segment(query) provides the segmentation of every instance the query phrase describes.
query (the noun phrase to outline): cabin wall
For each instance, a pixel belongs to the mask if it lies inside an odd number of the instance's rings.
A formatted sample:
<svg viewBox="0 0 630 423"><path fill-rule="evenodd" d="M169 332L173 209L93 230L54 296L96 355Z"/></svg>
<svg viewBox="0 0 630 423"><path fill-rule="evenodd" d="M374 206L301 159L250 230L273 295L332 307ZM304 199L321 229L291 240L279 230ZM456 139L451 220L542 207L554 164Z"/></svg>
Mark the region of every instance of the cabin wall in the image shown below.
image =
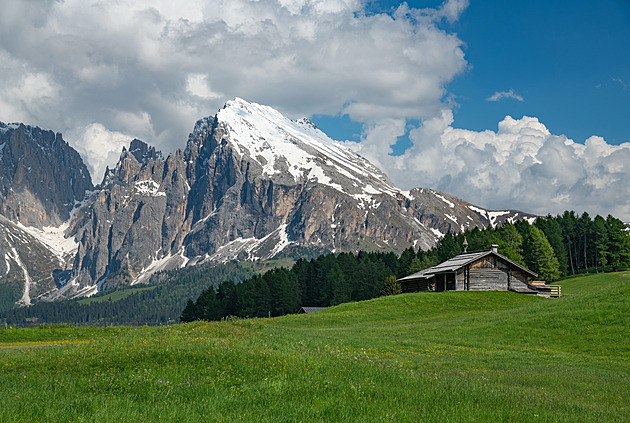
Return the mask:
<svg viewBox="0 0 630 423"><path fill-rule="evenodd" d="M465 286L465 269L463 268L459 270L458 269L456 276L456 290L458 291L462 291L466 289Z"/></svg>
<svg viewBox="0 0 630 423"><path fill-rule="evenodd" d="M501 290L508 290L508 280L509 264L504 262L496 256L491 255L482 258L470 265L469 281L469 290L474 291Z"/></svg>
<svg viewBox="0 0 630 423"><path fill-rule="evenodd" d="M430 280L424 279L415 280L407 281L401 284L404 292L411 292L426 291L430 290Z"/></svg>
<svg viewBox="0 0 630 423"><path fill-rule="evenodd" d="M528 287L528 275L520 269L513 269L511 275L510 284L510 288L514 289L515 288L519 288L524 289Z"/></svg>
<svg viewBox="0 0 630 423"><path fill-rule="evenodd" d="M484 268L470 269L470 277L469 290L474 291L501 290L508 290L508 273L500 269Z"/></svg>

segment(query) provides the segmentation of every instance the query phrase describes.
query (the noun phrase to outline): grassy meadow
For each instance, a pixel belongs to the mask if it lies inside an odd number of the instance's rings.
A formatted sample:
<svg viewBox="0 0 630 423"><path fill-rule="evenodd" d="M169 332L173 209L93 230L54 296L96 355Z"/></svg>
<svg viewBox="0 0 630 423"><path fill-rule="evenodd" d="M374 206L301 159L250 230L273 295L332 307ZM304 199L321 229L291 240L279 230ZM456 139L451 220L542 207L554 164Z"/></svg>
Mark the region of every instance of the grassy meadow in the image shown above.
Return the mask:
<svg viewBox="0 0 630 423"><path fill-rule="evenodd" d="M296 315L279 318L201 322L163 327L152 327L0 329L0 421L101 422L205 421L218 422L249 421L264 422L331 421L372 422L386 421L469 422L625 422L630 421L630 273L620 273L573 278L562 282L563 298L546 299L508 292L455 292L407 294L338 306L310 315Z"/></svg>

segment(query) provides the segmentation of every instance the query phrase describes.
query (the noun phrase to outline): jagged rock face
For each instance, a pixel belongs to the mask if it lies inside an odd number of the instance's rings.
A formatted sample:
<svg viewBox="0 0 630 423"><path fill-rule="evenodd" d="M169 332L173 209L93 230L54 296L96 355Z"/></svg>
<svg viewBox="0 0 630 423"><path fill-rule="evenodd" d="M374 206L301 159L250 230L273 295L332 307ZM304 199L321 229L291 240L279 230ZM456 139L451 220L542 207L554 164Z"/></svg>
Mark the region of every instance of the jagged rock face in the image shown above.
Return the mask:
<svg viewBox="0 0 630 423"><path fill-rule="evenodd" d="M212 118L206 118L197 122L183 153L179 151L164 160L161 154L140 140L133 140L128 151L124 149L116 168L107 172L99 189L78 214L70 227L80 244L75 260L73 275L80 288L101 282L105 288L136 281L152 270L205 260L260 259L271 258L294 247L313 251L402 250L412 245L417 248L432 247L441 234L494 224L494 215L454 197L431 190L418 189L407 192L400 190L377 168L339 143L330 139L307 120L291 121L273 109L237 99L230 102Z"/></svg>
<svg viewBox="0 0 630 423"><path fill-rule="evenodd" d="M79 154L66 143L60 134L21 124L5 124L0 121L0 213L12 221L35 227L58 226L69 219L71 211L77 202L83 200L86 192L93 189L89 172Z"/></svg>
<svg viewBox="0 0 630 423"><path fill-rule="evenodd" d="M271 108L236 99L230 102L214 116L198 120L184 149L166 157L141 140L133 140L114 169L108 169L101 184L74 214L66 232L72 243L49 260L57 271L37 297L48 300L77 295L88 295L98 289L139 282L155 271L204 261L251 260L271 258L283 254L313 254L329 251L387 250L399 252L408 247L429 248L445 233L497 224L512 219L533 216L511 211L491 212L454 197L429 189L400 190L377 168L342 144L332 140L307 120L292 121ZM37 199L31 211L13 194L2 194L0 212L12 220L28 221L28 225L58 224L68 219L71 208L91 186L78 177L88 171L74 150L68 152L60 135L25 126L1 124L0 161L4 153L10 166L0 174L6 181L3 193L23 192ZM13 246L0 240L0 282L18 279L19 257L3 265L2 257L14 257ZM70 272L67 257L68 251L76 251ZM41 190L34 188L37 177L46 182ZM35 160L45 163L39 167L30 164ZM63 174L64 165L74 171ZM45 171L58 176L45 178ZM26 302L23 289L20 302ZM35 173L24 172L30 167Z"/></svg>
<svg viewBox="0 0 630 423"><path fill-rule="evenodd" d="M106 288L133 281L143 269L150 265L152 261L178 251L182 245L188 190L186 175L186 165L183 154L179 151L164 160L161 153L140 140L133 140L128 151L124 149L116 169L107 170L100 188L79 212L70 229L79 241L79 248L74 263L74 276L81 285L89 285L99 280L105 283Z"/></svg>

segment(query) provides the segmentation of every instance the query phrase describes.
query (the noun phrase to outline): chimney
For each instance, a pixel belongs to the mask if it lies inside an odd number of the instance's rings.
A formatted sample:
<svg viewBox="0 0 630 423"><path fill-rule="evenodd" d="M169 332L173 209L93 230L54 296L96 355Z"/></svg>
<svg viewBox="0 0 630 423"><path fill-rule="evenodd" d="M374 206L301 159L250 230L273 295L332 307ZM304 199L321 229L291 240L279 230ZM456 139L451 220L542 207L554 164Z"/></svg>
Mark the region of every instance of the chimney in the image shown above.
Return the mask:
<svg viewBox="0 0 630 423"><path fill-rule="evenodd" d="M498 244L492 244L491 247L491 251L494 253L498 253L498 246L499 248Z"/></svg>

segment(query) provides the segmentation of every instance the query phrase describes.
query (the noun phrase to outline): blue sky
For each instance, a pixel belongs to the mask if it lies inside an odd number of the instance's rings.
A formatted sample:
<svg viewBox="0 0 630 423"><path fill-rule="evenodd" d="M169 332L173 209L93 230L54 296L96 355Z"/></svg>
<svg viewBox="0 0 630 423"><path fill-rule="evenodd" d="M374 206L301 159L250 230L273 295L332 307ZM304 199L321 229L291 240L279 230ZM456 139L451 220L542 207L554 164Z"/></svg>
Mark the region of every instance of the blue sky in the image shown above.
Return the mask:
<svg viewBox="0 0 630 423"><path fill-rule="evenodd" d="M496 130L498 122L508 115L518 119L524 115L538 117L553 134L563 134L581 144L592 135L603 136L611 145L630 141L630 0L560 1L531 0L524 2L509 2L498 0L472 1L457 22L450 23L443 21L440 26L447 31L456 33L465 44L465 56L470 68L445 86L457 105L454 109L454 127L480 131L488 129ZM335 138L360 140L362 124L345 117L316 115L312 120ZM390 12L401 4L397 1L376 1L369 6L373 12ZM511 91L521 97L522 101L510 98L494 101L486 100L497 92ZM438 7L442 1L408 1L409 6L419 8ZM410 143L404 135L395 150L397 154Z"/></svg>
<svg viewBox="0 0 630 423"><path fill-rule="evenodd" d="M196 119L211 115L234 97L274 107L291 118L310 117L321 129L382 168L400 188L429 187L455 195L479 206L497 210L509 208L542 214L573 211L616 216L630 222L630 22L630 0L568 1L431 0L402 2L358 0L150 0L107 2L99 0L66 0L62 2L3 0L0 4L0 121L23 122L59 131L84 157L96 183L101 181L105 166L114 166L124 145L137 136L166 153L183 148Z"/></svg>

